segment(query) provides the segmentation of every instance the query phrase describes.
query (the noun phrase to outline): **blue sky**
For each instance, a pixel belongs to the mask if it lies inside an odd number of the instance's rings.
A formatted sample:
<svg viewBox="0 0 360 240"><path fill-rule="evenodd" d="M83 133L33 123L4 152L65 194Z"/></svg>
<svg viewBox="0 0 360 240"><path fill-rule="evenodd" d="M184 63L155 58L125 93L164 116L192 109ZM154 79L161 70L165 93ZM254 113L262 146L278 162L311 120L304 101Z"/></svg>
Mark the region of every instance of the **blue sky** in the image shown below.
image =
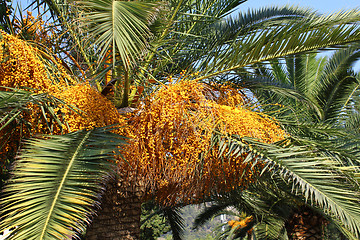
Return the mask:
<svg viewBox="0 0 360 240"><path fill-rule="evenodd" d="M347 10L355 8L360 8L360 0L282 0L284 1L278 0L249 0L242 4L240 8L242 10L246 10L249 8L256 8L260 7L278 5L282 6L287 4L292 5L303 7L307 7L320 12L321 13L330 13L335 12L341 10Z"/></svg>

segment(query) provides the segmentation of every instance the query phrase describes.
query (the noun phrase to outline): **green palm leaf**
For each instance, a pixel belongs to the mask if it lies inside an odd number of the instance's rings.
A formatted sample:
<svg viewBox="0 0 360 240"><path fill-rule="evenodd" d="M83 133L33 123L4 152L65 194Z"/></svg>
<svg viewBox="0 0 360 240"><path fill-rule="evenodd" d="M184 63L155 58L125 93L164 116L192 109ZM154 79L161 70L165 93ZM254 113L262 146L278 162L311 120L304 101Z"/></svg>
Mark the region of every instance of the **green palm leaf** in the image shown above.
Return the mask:
<svg viewBox="0 0 360 240"><path fill-rule="evenodd" d="M25 122L21 113L28 112L28 104L31 103L40 107L44 115L44 118L47 122L49 129L51 124L45 119L47 119L45 114L48 113L51 117L61 127L62 125L61 120L55 115L54 108L59 104L65 104L64 102L45 93L37 94L29 92L31 91L20 90L18 89L6 88L13 91L0 91L0 131L11 123L16 122L17 124ZM2 138L0 135L0 139Z"/></svg>
<svg viewBox="0 0 360 240"><path fill-rule="evenodd" d="M230 17L224 21L216 22L215 26L210 26L216 29L216 33L214 37L220 38L224 41L228 41L239 35L245 34L249 31L255 31L259 29L265 29L270 26L283 25L290 21L299 20L303 18L316 16L316 13L311 10L297 7L287 6L278 7L274 6L272 7L265 7L257 9L250 9L246 12L239 12L234 18Z"/></svg>
<svg viewBox="0 0 360 240"><path fill-rule="evenodd" d="M260 75L260 77L244 77L241 74L241 82L237 82L253 90L258 99L266 104L277 103L297 109L307 109L308 120L312 122L325 122L339 125L342 117L347 117L344 114L347 109L351 111L351 106L354 102L354 97L359 86L359 84L350 66L359 58L359 50L355 47L340 49L329 59L324 58L316 59L317 55L313 53L286 57L284 61L272 60L268 67L261 65L256 65L256 75ZM311 108L306 107L307 104Z"/></svg>
<svg viewBox="0 0 360 240"><path fill-rule="evenodd" d="M352 65L360 58L360 51L358 47L353 47L351 48L345 49L337 51L329 60L326 65L323 72L320 77L320 82L317 89L316 96L323 109L324 113L323 119L327 119L338 122L341 111L345 110L347 106L351 101L354 95L354 90L359 89L359 83L355 75L351 69Z"/></svg>
<svg viewBox="0 0 360 240"><path fill-rule="evenodd" d="M276 176L269 176L269 174L264 174L255 183L250 185L248 189L244 190L236 190L216 196L210 199L215 202L212 202L210 207L206 207L195 219L195 227L201 226L216 216L223 214L234 217L229 218L233 220L235 216L239 217L252 216L254 217L254 232L257 239L288 240L285 228L285 220L290 216L292 207L296 205L296 197L294 198L293 194L290 194L289 188L281 178L276 178ZM230 227L225 223L226 229L222 236L226 236L231 240Z"/></svg>
<svg viewBox="0 0 360 240"><path fill-rule="evenodd" d="M114 153L118 153L118 146L124 144L124 138L112 133L107 129L101 128L88 131L81 131L59 136L48 136L38 139L33 138L29 140L16 163L12 178L4 189L4 195L1 201L1 214L3 218L0 225L0 229L12 227L17 227L10 239L71 239L71 236L77 236L84 232L91 219L94 209L98 207L101 194L104 190L106 180L110 177L114 164L107 160L114 160Z"/></svg>
<svg viewBox="0 0 360 240"><path fill-rule="evenodd" d="M98 0L78 1L79 6L84 12L82 25L87 28L91 38L96 39L93 43L93 45L99 52L98 62L101 62L105 57L108 51L111 51L112 60L114 65L118 53L125 67L129 67L129 63L140 57L142 51L145 49L150 32L148 27L150 23L155 16L159 4L152 2L126 1Z"/></svg>
<svg viewBox="0 0 360 240"><path fill-rule="evenodd" d="M263 222L255 226L255 234L259 239L288 240L288 237L286 231L284 227L284 220L282 219L271 217L267 217Z"/></svg>
<svg viewBox="0 0 360 240"><path fill-rule="evenodd" d="M274 59L281 58L291 55L315 50L328 47L334 47L358 41L360 40L360 26L357 24L352 24L354 18L360 16L360 12L355 12L351 11L347 16L349 20L348 24L344 23L345 20L342 15L335 14L328 17L312 17L304 18L300 21L287 21L286 24L281 24L262 29L261 31L249 31L241 34L233 41L221 46L216 46L208 52L208 56L197 63L197 68L203 75L198 79L206 79L228 73L254 64L261 63ZM321 20L330 22L315 25ZM339 21L336 21L337 17L339 17ZM340 22L342 24L334 24Z"/></svg>
<svg viewBox="0 0 360 240"><path fill-rule="evenodd" d="M224 20L222 16L230 13L228 8L233 4L231 0L226 1L218 1L214 2L200 1L195 3L188 8L186 5L180 11L181 14L176 18L176 25L172 26L175 30L170 30L165 43L161 42L161 47L157 52L157 57L163 60L165 65L171 63L173 68L178 69L187 69L193 64L197 65L199 61L213 51L217 51L215 47L223 48L224 44L227 44L239 36L245 35L249 32L285 23L314 15L312 11L302 9L294 7L276 7L264 8L257 10L252 10L246 13L239 13L236 18L229 17ZM243 1L239 1L235 4L239 5Z"/></svg>
<svg viewBox="0 0 360 240"><path fill-rule="evenodd" d="M244 162L251 162L254 164L261 161L265 164L261 172L269 171L280 176L293 184L293 191L303 195L312 205L320 207L326 213L332 217L338 218L355 236L359 236L360 230L360 208L359 204L360 198L357 189L350 180L347 180L348 176L340 170L340 166L330 154L321 153L320 149L312 148L305 145L301 146L277 146L273 144L265 144L249 139L240 138L236 136L228 137L224 139L219 134L215 134L214 141L218 143L220 149L229 148L228 152L223 154L231 154L240 155L244 152L248 152L248 156Z"/></svg>

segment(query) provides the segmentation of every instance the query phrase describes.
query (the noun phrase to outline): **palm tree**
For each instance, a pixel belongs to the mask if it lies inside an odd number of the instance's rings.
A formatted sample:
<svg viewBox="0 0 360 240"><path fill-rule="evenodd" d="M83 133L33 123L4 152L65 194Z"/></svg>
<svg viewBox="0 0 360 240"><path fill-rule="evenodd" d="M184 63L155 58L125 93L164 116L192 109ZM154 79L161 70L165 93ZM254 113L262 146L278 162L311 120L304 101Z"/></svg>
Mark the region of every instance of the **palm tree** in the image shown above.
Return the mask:
<svg viewBox="0 0 360 240"><path fill-rule="evenodd" d="M310 100L314 107L310 108L298 102L294 101L285 100L286 104L293 109L305 109L302 114L297 116L299 120L310 126L318 124L330 125L335 129L341 129L351 134L355 140L359 136L351 129L346 127L353 118L354 110L353 106L357 105L356 97L358 92L359 80L358 76L351 67L354 62L359 58L359 50L356 46L348 49L336 51L330 59L324 58L317 60L314 54L305 56L295 59L290 59L287 67L288 72L292 72L292 76L283 72L276 65L278 79L289 79L291 84L287 85L305 98ZM294 211L294 214L288 220L287 224L289 235L294 235L295 225L299 226L299 220L314 217L314 211L308 208L306 209L307 217L300 211ZM309 234L309 231L319 230L319 222L313 221L311 226L308 224L312 221L302 221L308 223L307 231L301 231L305 234ZM293 129L294 133L302 135L309 135L309 127L303 132ZM354 164L343 158L343 164L347 166ZM321 216L316 218L320 220ZM336 138L334 135L330 137ZM304 234L300 234L299 238ZM291 238L297 239L295 236Z"/></svg>
<svg viewBox="0 0 360 240"><path fill-rule="evenodd" d="M87 71L84 76L93 76L93 80L99 91L111 98L110 87L115 105L119 107L137 106L134 100L137 93L149 94L170 80L169 75L176 79L183 78L179 71L186 70L186 76L196 82L202 81L208 83L235 77L235 71L245 71L248 66L297 53L359 41L360 37L358 26L352 23L358 21L359 12L353 11L327 16L320 16L310 11L293 8L270 8L239 15L237 19L224 18L243 1L214 2L210 1L174 1L164 4L140 2L102 1L89 0L68 5L53 1L45 1L71 40L71 53L67 52L70 59L76 59L72 54L78 54L81 68L73 73ZM19 164L14 179L19 179L8 185L6 192L10 196L3 200L4 207L2 228L11 225L18 226L12 237L29 239L36 236L50 236L56 238L83 233L91 211L88 206L98 205L93 198L101 189L94 187L102 176L97 175L96 180L89 186L91 190L76 188L67 192L65 186L73 184L69 179L77 174L78 162L85 169L93 164L84 161L77 152L89 153L91 159L109 157L109 152L114 150L115 140L109 141L110 146L105 153L99 154L99 146L92 141L91 135L96 129L88 132L82 131L52 138L48 136L46 141L32 141L27 152L23 153L24 164ZM247 155L244 161L253 164L256 170L259 157L264 160L264 171L272 166L276 173L285 174L307 198L315 194L314 202L338 215L343 223L357 236L359 228L358 209L347 205L345 201L357 201L352 195L351 185L340 184L340 177L346 176L335 166L317 162L325 156L313 153L321 148L311 149L300 146L263 144L237 136L231 136L215 131L211 140L214 151L226 156L226 148L230 153ZM102 202L102 210L87 231L88 239L138 238L140 204L149 186L163 194L157 195L159 199L175 198L181 201L190 194L181 195L176 186L163 184L163 190L157 186L162 175L173 182L188 176L177 175L165 165L166 174L160 175L161 165L152 168L143 175L124 170L128 164L139 167L130 157L126 162L120 161L116 179L108 183ZM55 196L42 191L42 185L33 184L28 196L17 187L27 176L34 176L42 183L41 177L59 179L65 184L54 187ZM308 171L315 175L322 168L325 178L335 173L339 182L328 182L319 192L316 176L298 174L304 164L315 167ZM37 161L31 153L45 151L41 171L24 176L22 168L29 168L30 172L34 171L32 161ZM332 192L333 184L344 190L349 197L344 201ZM35 214L41 203L33 200L42 195L41 199L50 204L51 208L41 208L47 213L40 211ZM84 20L78 30L67 17L79 16ZM87 98L104 99L90 90L75 86L74 89L82 89L89 94ZM51 157L44 143L48 143L53 151L59 150L58 158ZM50 171L57 158L64 171ZM190 177L192 183L200 184L199 174ZM100 114L115 116L113 108ZM36 220L40 215L48 217L41 224ZM60 156L69 147L73 155ZM106 131L102 145L109 139ZM62 197L78 204L61 201ZM25 211L23 205L34 206ZM189 103L196 104L195 99L188 99ZM88 41L80 41L81 37L88 37ZM168 190L174 196L165 196ZM96 59L98 63L96 67L92 64ZM105 79L111 74L111 82ZM11 212L5 210L11 204ZM80 144L71 144L71 139ZM357 158L349 153L348 158ZM13 216L16 209L21 211ZM327 158L332 159L336 153ZM204 189L208 195L209 189ZM300 157L301 163L296 162Z"/></svg>
<svg viewBox="0 0 360 240"><path fill-rule="evenodd" d="M350 114L346 114L349 109L350 112L355 100L359 82L358 74L353 71L352 66L358 59L360 55L358 46L356 45L349 48L336 51L328 60L326 57L318 58L316 53L312 53L303 55L291 56L286 58L284 64L277 61L270 62L270 68L259 66L256 69L256 77L252 81L250 78L247 84L254 89L254 93L258 96L259 100L269 103L277 103L286 106L290 105L295 109L299 108L306 109L304 112L308 117L307 122L330 124L337 126L343 126L346 119Z"/></svg>
<svg viewBox="0 0 360 240"><path fill-rule="evenodd" d="M266 111L274 111L274 104L283 104L282 110L276 115L278 120L287 118L281 123L286 127L293 137L297 136L298 140L304 137L309 139L316 138L325 133L313 132L320 127L327 130L332 128L333 134L330 138L343 138L333 133L340 129L348 132L354 139L358 139L352 129L347 129L346 125L352 118L357 98L357 90L359 85L357 74L353 72L351 65L359 57L359 50L355 47L347 49L339 50L329 59L323 58L317 59L315 53L304 55L287 57L283 64L278 61L273 61L268 67L258 66L255 70L258 75L245 78L241 82L251 88ZM255 216L257 224L252 234L256 234L259 239L265 238L280 239L280 236L292 239L301 239L305 237L315 236L320 239L324 238L321 225L328 222L325 212L319 215L319 209L312 208L306 204L306 200L302 199L291 193L291 189L280 181L268 176L260 179L259 187L253 187L246 191L233 193L232 199L227 196L220 196L219 203L206 210L196 221L196 226L203 223L215 214L229 206L235 205L240 212L244 211L251 216ZM281 208L289 210L286 212L279 212L277 207L271 206L274 202L278 204L282 203ZM346 158L341 164L349 166L356 163L349 163ZM230 227L230 233L239 233ZM273 225L269 226L269 216ZM287 234L283 235L286 226ZM264 236L265 233L273 236ZM273 186L268 185L269 180ZM234 201L235 197L238 202Z"/></svg>

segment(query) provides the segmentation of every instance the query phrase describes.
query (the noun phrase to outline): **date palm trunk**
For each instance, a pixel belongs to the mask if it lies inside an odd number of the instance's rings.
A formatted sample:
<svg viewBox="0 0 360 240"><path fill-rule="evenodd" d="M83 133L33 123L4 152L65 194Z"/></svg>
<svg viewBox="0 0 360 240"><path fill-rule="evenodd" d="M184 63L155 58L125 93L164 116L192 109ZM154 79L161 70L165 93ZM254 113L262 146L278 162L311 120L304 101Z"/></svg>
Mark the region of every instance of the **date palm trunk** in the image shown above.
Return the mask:
<svg viewBox="0 0 360 240"><path fill-rule="evenodd" d="M320 240L324 239L324 231L325 227L329 222L321 215L316 212L310 208L306 207L301 207L295 211L289 219L286 224L287 233L290 240Z"/></svg>
<svg viewBox="0 0 360 240"><path fill-rule="evenodd" d="M144 186L134 181L124 181L119 178L108 183L107 188L102 200L101 208L88 229L86 233L85 240L135 240L139 239L140 233L140 227L141 205L145 190Z"/></svg>

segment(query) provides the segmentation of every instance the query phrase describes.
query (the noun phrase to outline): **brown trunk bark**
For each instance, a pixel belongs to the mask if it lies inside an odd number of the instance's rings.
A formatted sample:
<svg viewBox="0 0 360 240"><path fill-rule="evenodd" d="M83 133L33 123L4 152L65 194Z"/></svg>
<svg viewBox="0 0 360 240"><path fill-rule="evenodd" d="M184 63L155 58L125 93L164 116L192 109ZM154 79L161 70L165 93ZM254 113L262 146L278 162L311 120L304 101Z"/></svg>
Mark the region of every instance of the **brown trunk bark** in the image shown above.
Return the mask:
<svg viewBox="0 0 360 240"><path fill-rule="evenodd" d="M290 240L320 240L324 239L324 231L325 227L328 222L324 217L319 214L315 212L310 208L306 207L301 207L294 212L286 224L287 233Z"/></svg>
<svg viewBox="0 0 360 240"><path fill-rule="evenodd" d="M102 199L102 203L101 208L86 233L85 240L135 240L139 239L140 233L141 201L144 194L144 188L139 184L127 181L127 182L117 179L116 181L112 180L108 185L105 193Z"/></svg>

